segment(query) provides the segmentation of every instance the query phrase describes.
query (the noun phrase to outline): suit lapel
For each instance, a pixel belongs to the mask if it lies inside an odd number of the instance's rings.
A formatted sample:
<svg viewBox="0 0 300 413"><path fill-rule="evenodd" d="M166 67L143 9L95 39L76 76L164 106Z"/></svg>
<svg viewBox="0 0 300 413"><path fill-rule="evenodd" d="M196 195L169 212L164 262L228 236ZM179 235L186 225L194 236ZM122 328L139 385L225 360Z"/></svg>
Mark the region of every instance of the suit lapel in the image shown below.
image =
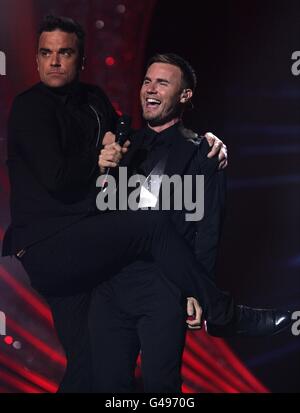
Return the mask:
<svg viewBox="0 0 300 413"><path fill-rule="evenodd" d="M169 176L175 175L182 175L186 169L189 165L190 161L196 152L198 148L198 144L195 144L188 139L188 138L184 136L180 128L174 130L174 141L170 149L164 173ZM131 141L131 145L129 150L125 157L124 157L119 165L125 167L130 165L135 154L141 147L143 143L145 130L144 132L144 128L136 133L133 137Z"/></svg>
<svg viewBox="0 0 300 413"><path fill-rule="evenodd" d="M165 174L169 176L175 175L182 175L189 164L192 158L198 149L198 145L194 144L187 139L181 132L180 127L174 131L174 142L171 147L168 158L165 170Z"/></svg>

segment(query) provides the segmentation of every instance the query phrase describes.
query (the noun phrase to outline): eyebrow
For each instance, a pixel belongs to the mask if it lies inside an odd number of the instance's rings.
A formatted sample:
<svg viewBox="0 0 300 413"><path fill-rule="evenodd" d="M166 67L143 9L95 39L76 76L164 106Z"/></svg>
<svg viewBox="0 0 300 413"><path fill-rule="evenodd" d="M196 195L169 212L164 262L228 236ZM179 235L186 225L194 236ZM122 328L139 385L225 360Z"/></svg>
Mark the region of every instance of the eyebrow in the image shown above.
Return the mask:
<svg viewBox="0 0 300 413"><path fill-rule="evenodd" d="M156 79L155 80L155 81L160 82L164 82L170 84L170 81L166 79L160 78ZM144 79L144 81L147 80L151 81L151 80L150 78L146 76Z"/></svg>
<svg viewBox="0 0 300 413"><path fill-rule="evenodd" d="M71 53L75 53L75 50L72 48L60 48L59 51L59 53L63 53L67 52ZM39 52L52 52L52 50L47 48L41 48L40 47Z"/></svg>
<svg viewBox="0 0 300 413"><path fill-rule="evenodd" d="M59 49L59 53L63 53L67 52L71 53L75 53L75 50L73 48L69 47L70 48L63 48Z"/></svg>
<svg viewBox="0 0 300 413"><path fill-rule="evenodd" d="M159 79L155 79L159 82L164 82L169 84L171 82L169 80L161 78L157 78Z"/></svg>

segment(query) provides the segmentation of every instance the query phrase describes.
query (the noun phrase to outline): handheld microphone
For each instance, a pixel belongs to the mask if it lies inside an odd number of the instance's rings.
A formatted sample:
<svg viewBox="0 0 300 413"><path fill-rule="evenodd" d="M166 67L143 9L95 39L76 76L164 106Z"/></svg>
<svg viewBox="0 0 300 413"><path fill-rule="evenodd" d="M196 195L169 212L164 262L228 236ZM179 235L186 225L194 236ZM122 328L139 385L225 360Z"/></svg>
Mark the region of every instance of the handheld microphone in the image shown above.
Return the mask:
<svg viewBox="0 0 300 413"><path fill-rule="evenodd" d="M118 118L116 129L116 143L117 143L122 147L125 143L131 129L131 124L132 120L130 116L125 114ZM105 172L105 176L102 182L102 190L105 190L105 188L107 184L107 178L110 172L111 167L107 167Z"/></svg>
<svg viewBox="0 0 300 413"><path fill-rule="evenodd" d="M121 146L123 146L127 139L129 133L131 129L131 122L132 120L130 116L124 114L118 119L116 129L116 142Z"/></svg>

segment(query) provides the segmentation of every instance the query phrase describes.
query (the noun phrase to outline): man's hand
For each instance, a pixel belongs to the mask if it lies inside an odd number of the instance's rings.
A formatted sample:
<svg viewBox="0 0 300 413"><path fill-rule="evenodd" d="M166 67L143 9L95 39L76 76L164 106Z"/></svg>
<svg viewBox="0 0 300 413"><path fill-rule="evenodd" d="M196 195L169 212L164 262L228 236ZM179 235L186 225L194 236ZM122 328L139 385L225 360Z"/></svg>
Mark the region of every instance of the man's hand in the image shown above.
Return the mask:
<svg viewBox="0 0 300 413"><path fill-rule="evenodd" d="M113 167L111 168L117 167L124 154L128 152L128 148L130 145L130 141L126 141L122 147L115 142L115 136L112 132L107 132L103 139L103 144L104 148L101 151L99 156L98 163L101 173L104 173L107 167Z"/></svg>
<svg viewBox="0 0 300 413"><path fill-rule="evenodd" d="M192 297L188 297L187 300L187 311L188 319L186 320L189 329L201 329L202 308L200 307L199 303L196 299Z"/></svg>
<svg viewBox="0 0 300 413"><path fill-rule="evenodd" d="M212 147L212 148L208 155L208 158L212 158L217 155L218 155L219 163L219 169L224 169L227 167L228 163L227 146L218 138L213 134L209 132L204 135L207 140L210 147Z"/></svg>

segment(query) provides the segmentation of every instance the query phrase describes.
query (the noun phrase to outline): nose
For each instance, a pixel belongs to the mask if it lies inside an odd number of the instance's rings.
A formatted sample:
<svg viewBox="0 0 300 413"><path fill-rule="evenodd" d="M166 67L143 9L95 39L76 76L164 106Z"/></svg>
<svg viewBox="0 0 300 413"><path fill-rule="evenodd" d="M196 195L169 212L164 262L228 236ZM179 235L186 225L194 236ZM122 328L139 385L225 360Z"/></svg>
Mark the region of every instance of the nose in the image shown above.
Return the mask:
<svg viewBox="0 0 300 413"><path fill-rule="evenodd" d="M51 57L51 66L53 67L57 67L61 66L60 57L59 53L53 53Z"/></svg>
<svg viewBox="0 0 300 413"><path fill-rule="evenodd" d="M149 94L153 94L157 93L157 89L154 83L150 82L152 83L147 84L146 91Z"/></svg>

